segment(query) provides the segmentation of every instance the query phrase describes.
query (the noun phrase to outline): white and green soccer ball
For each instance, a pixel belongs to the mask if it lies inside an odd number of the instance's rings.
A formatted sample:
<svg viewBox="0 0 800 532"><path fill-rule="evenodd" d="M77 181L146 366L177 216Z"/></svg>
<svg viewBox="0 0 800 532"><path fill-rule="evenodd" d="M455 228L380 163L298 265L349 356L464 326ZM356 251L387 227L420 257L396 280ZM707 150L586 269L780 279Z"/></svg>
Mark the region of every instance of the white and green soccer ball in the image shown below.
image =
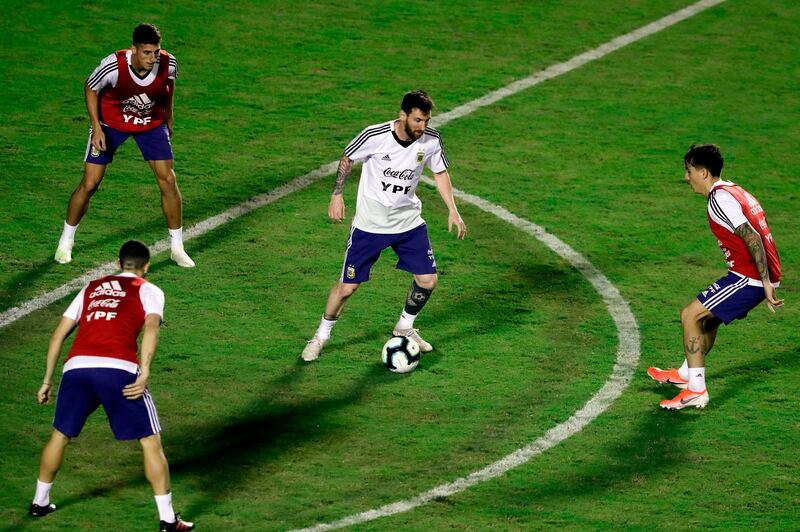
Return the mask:
<svg viewBox="0 0 800 532"><path fill-rule="evenodd" d="M384 344L382 351L382 361L385 367L391 371L397 373L407 373L413 371L419 363L420 359L420 348L416 341L410 338L404 337L393 337Z"/></svg>

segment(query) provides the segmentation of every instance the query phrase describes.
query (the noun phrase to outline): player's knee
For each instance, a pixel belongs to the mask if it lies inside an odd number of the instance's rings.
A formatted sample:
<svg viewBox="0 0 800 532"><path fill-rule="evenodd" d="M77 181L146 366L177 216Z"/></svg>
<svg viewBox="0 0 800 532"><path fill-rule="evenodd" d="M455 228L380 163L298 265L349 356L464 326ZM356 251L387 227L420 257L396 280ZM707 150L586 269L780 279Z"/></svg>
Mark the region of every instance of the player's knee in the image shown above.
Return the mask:
<svg viewBox="0 0 800 532"><path fill-rule="evenodd" d="M84 178L79 186L80 191L86 195L91 197L99 188L101 181L100 179Z"/></svg>
<svg viewBox="0 0 800 532"><path fill-rule="evenodd" d="M437 286L438 280L438 275L436 274L427 275L415 276L415 281L419 287L423 288L427 290L431 291Z"/></svg>
<svg viewBox="0 0 800 532"><path fill-rule="evenodd" d="M340 282L338 286L338 291L341 298L348 298L357 291L360 285L356 283L344 283Z"/></svg>
<svg viewBox="0 0 800 532"><path fill-rule="evenodd" d="M157 171L156 176L160 187L163 192L172 192L177 191L177 179L174 170L170 169L169 170Z"/></svg>
<svg viewBox="0 0 800 532"><path fill-rule="evenodd" d="M67 436L58 430L54 428L51 438L51 442L57 445L64 447L71 441L71 438Z"/></svg>
<svg viewBox="0 0 800 532"><path fill-rule="evenodd" d="M142 447L146 451L157 451L161 449L161 443L159 434L154 434L149 436L141 438L139 441Z"/></svg>
<svg viewBox="0 0 800 532"><path fill-rule="evenodd" d="M698 314L697 310L694 305L690 303L683 308L680 313L681 324L685 324L699 321L698 320Z"/></svg>

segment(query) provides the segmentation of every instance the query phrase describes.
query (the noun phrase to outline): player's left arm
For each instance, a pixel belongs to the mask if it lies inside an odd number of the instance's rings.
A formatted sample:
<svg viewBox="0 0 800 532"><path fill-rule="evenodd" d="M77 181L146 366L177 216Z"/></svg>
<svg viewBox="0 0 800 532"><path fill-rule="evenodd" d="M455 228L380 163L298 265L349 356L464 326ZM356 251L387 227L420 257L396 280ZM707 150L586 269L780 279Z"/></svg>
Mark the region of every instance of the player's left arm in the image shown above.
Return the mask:
<svg viewBox="0 0 800 532"><path fill-rule="evenodd" d="M746 222L737 227L734 232L738 236L744 241L753 259L763 283L768 308L774 313L776 308L783 305L784 301L776 298L774 288L770 280L766 254L761 237L750 225Z"/></svg>
<svg viewBox="0 0 800 532"><path fill-rule="evenodd" d="M123 395L130 400L135 400L142 396L146 389L149 376L151 363L155 355L156 348L158 343L162 318L159 314L151 313L145 316L145 320L140 351L139 370L139 374L135 382L124 387L123 390Z"/></svg>
<svg viewBox="0 0 800 532"><path fill-rule="evenodd" d="M444 170L434 174L437 189L448 209L448 231L451 232L454 226L456 226L458 239L464 240L467 230L466 225L458 211L453 194L453 189L448 171Z"/></svg>
<svg viewBox="0 0 800 532"><path fill-rule="evenodd" d="M61 320L53 332L50 339L46 360L46 368L42 384L37 394L37 399L40 404L46 404L49 402L52 388L52 382L57 362L62 350L63 344L66 339L76 327L77 322L69 317L62 316Z"/></svg>
<svg viewBox="0 0 800 532"><path fill-rule="evenodd" d="M166 104L164 116L164 124L166 125L170 139L173 137L174 117L173 110L174 112L174 101L175 79L167 79L167 89Z"/></svg>

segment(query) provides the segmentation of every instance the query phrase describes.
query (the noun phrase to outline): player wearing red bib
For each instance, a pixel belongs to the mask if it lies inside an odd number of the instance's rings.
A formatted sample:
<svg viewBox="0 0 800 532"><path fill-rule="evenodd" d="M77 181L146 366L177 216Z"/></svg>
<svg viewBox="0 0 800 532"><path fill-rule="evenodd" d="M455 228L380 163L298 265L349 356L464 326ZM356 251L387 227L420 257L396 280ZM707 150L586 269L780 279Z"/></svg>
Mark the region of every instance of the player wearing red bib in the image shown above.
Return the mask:
<svg viewBox="0 0 800 532"><path fill-rule="evenodd" d="M159 514L161 531L190 530L195 526L180 519L173 509L169 470L159 435L161 429L155 405L147 387L151 363L157 346L164 305L164 294L160 289L143 278L149 267L149 250L140 241L128 241L119 251L119 263L122 273L91 281L80 292L66 311L51 337L47 357L44 379L36 397L41 405L50 401L55 368L64 342L77 325L78 332L66 359L55 411L52 436L42 451L35 496L28 512L35 517L43 517L56 510L49 497L51 487L62 463L65 449L71 439L79 435L88 417L102 404L115 437L120 440L138 439L143 449L145 474L153 489ZM137 357L137 339L142 329L141 357Z"/></svg>
<svg viewBox="0 0 800 532"><path fill-rule="evenodd" d="M660 406L667 409L680 409L690 406L702 408L708 404L709 398L705 382L705 357L714 344L719 326L745 317L751 309L765 300L771 312L785 303L774 295L781 278L781 266L776 246L763 209L757 200L740 186L720 178L724 160L716 145L693 145L684 157L685 179L696 193L705 195L708 199L707 214L711 231L717 238L730 272L705 289L681 311L685 357L682 368L662 370L656 367L647 368L648 375L656 381L675 385L683 389L674 399L661 401Z"/></svg>
<svg viewBox="0 0 800 532"><path fill-rule="evenodd" d="M172 259L181 267L194 267L194 263L184 250L182 226L182 198L177 185L170 142L173 130L173 107L177 62L173 56L160 48L161 37L157 28L149 24L141 24L134 29L132 47L127 50L120 50L104 58L89 78L85 88L86 104L91 124L85 157L84 176L70 198L65 222L55 255L55 261L64 264L71 262L74 239L79 224L88 209L91 198L103 180L107 165L111 163L118 147L130 137L134 139L157 179L161 194L162 209L168 225Z"/></svg>

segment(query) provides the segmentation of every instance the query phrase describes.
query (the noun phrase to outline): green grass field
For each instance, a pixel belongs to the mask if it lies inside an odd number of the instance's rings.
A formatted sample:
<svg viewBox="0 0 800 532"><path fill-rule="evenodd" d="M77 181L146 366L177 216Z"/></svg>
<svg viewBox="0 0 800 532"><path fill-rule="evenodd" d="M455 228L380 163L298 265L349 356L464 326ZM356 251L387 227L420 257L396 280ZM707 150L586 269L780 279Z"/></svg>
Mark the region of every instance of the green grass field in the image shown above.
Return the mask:
<svg viewBox="0 0 800 532"><path fill-rule="evenodd" d="M632 383L612 406L583 430L505 475L412 511L356 525L355 530L723 529L790 530L800 527L800 469L796 460L800 427L800 341L797 296L800 106L800 5L790 0L728 0L668 29L441 127L455 185L547 229L589 259L628 300L641 332L641 359ZM349 305L320 361L305 366L297 356L317 325L328 289L338 275L349 225L326 220L332 176L186 243L197 269L180 270L164 253L155 257L148 277L167 293L166 315L150 386L159 411L177 509L204 530L282 530L325 523L407 498L474 472L533 441L580 409L611 375L618 343L616 327L602 299L578 271L526 233L471 205L459 204L470 233L463 243L447 232L447 212L434 189L419 186L440 272L440 285L416 324L436 348L411 375L392 375L380 365L380 351L402 307L409 280L387 252ZM120 150L79 230L70 266L52 262L69 195L80 179L88 125L81 86L102 56L127 45L132 27L142 19L156 23L180 65L173 146L187 227L335 160L364 126L392 118L406 89L425 87L443 113L690 5L688 0L529 2L238 2L232 8L185 0L125 12L109 3L11 1L0 19L0 75L5 81L0 127L0 312L23 303L113 259L122 241L133 237L151 243L166 237L156 183L132 142ZM100 411L70 447L50 498L60 509L41 521L28 517L41 447L51 433L53 407L35 404L49 336L69 297L0 328L0 479L0 528L11 530L154 529L157 515L136 442L116 443ZM652 384L644 369L681 363L680 307L725 271L725 263L707 224L704 199L682 182L682 155L692 142L718 142L727 158L723 176L743 185L762 202L782 256L786 305L774 317L763 307L722 330L706 366L711 403L705 411L662 412L656 404L675 391ZM345 190L349 220L353 217L356 172Z"/></svg>

